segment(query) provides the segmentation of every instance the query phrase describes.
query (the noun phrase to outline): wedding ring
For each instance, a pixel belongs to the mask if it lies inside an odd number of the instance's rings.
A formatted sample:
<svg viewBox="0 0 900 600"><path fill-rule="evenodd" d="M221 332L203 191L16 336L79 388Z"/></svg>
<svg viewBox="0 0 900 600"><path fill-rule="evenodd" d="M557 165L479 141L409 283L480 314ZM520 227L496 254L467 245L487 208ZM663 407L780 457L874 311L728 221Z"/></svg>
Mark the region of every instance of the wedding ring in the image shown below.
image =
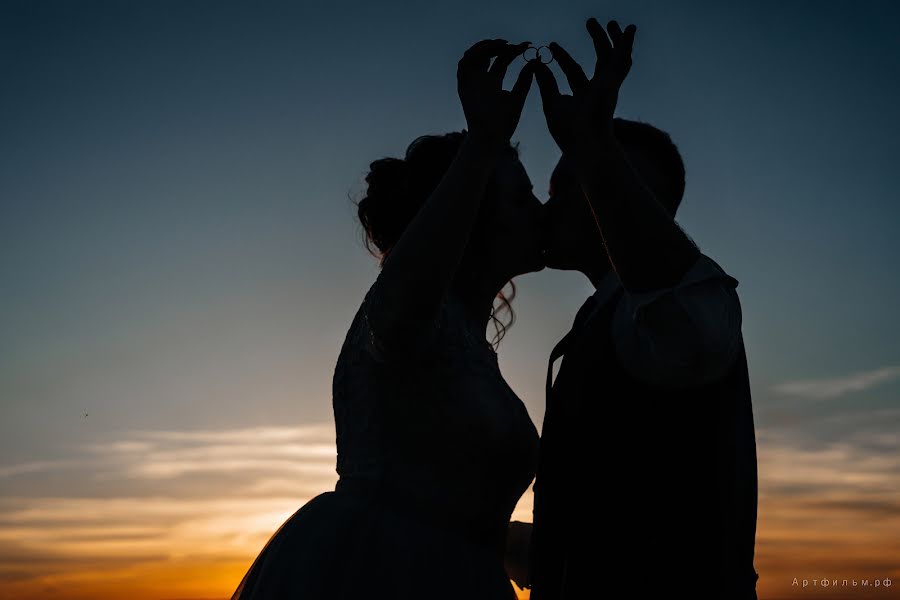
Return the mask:
<svg viewBox="0 0 900 600"><path fill-rule="evenodd" d="M551 51L548 46L542 45L538 47L530 46L523 51L522 55L524 59L528 62L539 60L543 64L550 64L554 59ZM541 48L547 48L550 53L550 60L545 62L544 62L543 58L540 53ZM529 58L526 54L533 49L535 55Z"/></svg>

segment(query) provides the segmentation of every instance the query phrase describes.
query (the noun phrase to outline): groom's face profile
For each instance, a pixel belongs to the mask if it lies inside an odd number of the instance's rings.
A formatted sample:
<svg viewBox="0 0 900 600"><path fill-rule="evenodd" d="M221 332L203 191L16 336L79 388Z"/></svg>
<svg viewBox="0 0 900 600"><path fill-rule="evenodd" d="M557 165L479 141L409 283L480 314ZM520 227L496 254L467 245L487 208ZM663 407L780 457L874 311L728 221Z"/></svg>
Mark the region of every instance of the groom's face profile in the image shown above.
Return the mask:
<svg viewBox="0 0 900 600"><path fill-rule="evenodd" d="M596 225L587 200L584 196L568 157L564 154L559 160L550 178L549 200L544 204L546 235L545 261L548 268L567 270L584 270L586 253L595 250L602 252L602 239Z"/></svg>
<svg viewBox="0 0 900 600"><path fill-rule="evenodd" d="M553 269L601 272L612 268L603 245L602 236L579 183L578 178L570 159L563 153L550 177L549 200L544 204L545 232L545 254L546 266ZM646 151L632 144L623 146L628 160L644 183L652 190L664 189L665 179Z"/></svg>
<svg viewBox="0 0 900 600"><path fill-rule="evenodd" d="M489 199L484 203L474 235L481 243L482 258L510 277L521 274L538 271L544 268L542 252L543 246L544 206L533 192L531 180L516 154L508 153L502 156L493 172L487 192Z"/></svg>

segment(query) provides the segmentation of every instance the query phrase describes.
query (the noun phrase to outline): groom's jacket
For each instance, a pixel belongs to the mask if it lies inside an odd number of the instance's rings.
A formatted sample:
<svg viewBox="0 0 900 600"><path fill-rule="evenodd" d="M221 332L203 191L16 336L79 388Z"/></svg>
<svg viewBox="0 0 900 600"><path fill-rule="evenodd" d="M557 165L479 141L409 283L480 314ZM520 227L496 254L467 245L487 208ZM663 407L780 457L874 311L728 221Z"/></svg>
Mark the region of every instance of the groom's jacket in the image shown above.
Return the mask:
<svg viewBox="0 0 900 600"><path fill-rule="evenodd" d="M574 327L552 352L547 377L547 404L541 438L541 452L534 490L534 524L531 559L531 600L566 600L603 597L624 586L628 597L656 597L678 586L693 598L755 599L756 572L753 566L757 508L756 448L747 361L739 327L725 362L716 375L692 378L692 363L686 362L679 380L655 381L636 372L640 364L623 365L622 350L614 336L623 332L614 319L624 290L612 272L603 293L592 296L579 312ZM719 271L733 289L738 283L703 254L691 273ZM552 379L553 362L563 356L556 380Z"/></svg>

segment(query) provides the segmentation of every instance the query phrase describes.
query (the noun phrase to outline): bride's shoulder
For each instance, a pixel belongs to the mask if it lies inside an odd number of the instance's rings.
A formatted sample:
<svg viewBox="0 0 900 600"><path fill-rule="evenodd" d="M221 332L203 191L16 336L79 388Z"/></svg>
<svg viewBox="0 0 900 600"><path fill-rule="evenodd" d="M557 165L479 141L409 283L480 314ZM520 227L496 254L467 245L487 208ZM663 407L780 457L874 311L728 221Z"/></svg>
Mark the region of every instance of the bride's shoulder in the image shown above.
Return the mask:
<svg viewBox="0 0 900 600"><path fill-rule="evenodd" d="M364 349L380 362L391 362L398 359L417 360L431 354L459 330L458 321L459 317L458 300L454 295L448 294L442 299L433 319L427 324L419 324L414 331L404 331L403 345L405 349L401 351L394 349L401 344L396 344L390 332L379 331L373 328L368 315L375 310L391 310L390 306L386 307L378 304L386 302L384 294L378 293L379 279L375 280L367 290L358 306L345 341L345 345L350 344ZM403 315L395 315L395 323L403 323Z"/></svg>

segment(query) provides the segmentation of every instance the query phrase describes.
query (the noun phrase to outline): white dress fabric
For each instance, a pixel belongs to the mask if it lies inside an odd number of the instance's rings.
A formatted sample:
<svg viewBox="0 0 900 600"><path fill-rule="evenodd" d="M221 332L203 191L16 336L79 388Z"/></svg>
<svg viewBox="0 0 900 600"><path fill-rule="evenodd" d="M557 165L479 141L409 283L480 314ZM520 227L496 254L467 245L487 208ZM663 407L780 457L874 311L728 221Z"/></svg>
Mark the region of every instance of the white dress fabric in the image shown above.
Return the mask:
<svg viewBox="0 0 900 600"><path fill-rule="evenodd" d="M231 600L390 598L394 600L430 598L464 598L491 600L512 600L516 595L503 566L506 529L514 507L533 479L537 465L539 437L524 405L500 374L496 354L481 331L466 320L459 300L448 294L436 319L413 352L389 354L368 326L367 312L373 297L372 286L353 320L338 358L333 381L333 404L337 435L337 470L340 478L335 490L322 493L297 510L268 541L233 595Z"/></svg>

